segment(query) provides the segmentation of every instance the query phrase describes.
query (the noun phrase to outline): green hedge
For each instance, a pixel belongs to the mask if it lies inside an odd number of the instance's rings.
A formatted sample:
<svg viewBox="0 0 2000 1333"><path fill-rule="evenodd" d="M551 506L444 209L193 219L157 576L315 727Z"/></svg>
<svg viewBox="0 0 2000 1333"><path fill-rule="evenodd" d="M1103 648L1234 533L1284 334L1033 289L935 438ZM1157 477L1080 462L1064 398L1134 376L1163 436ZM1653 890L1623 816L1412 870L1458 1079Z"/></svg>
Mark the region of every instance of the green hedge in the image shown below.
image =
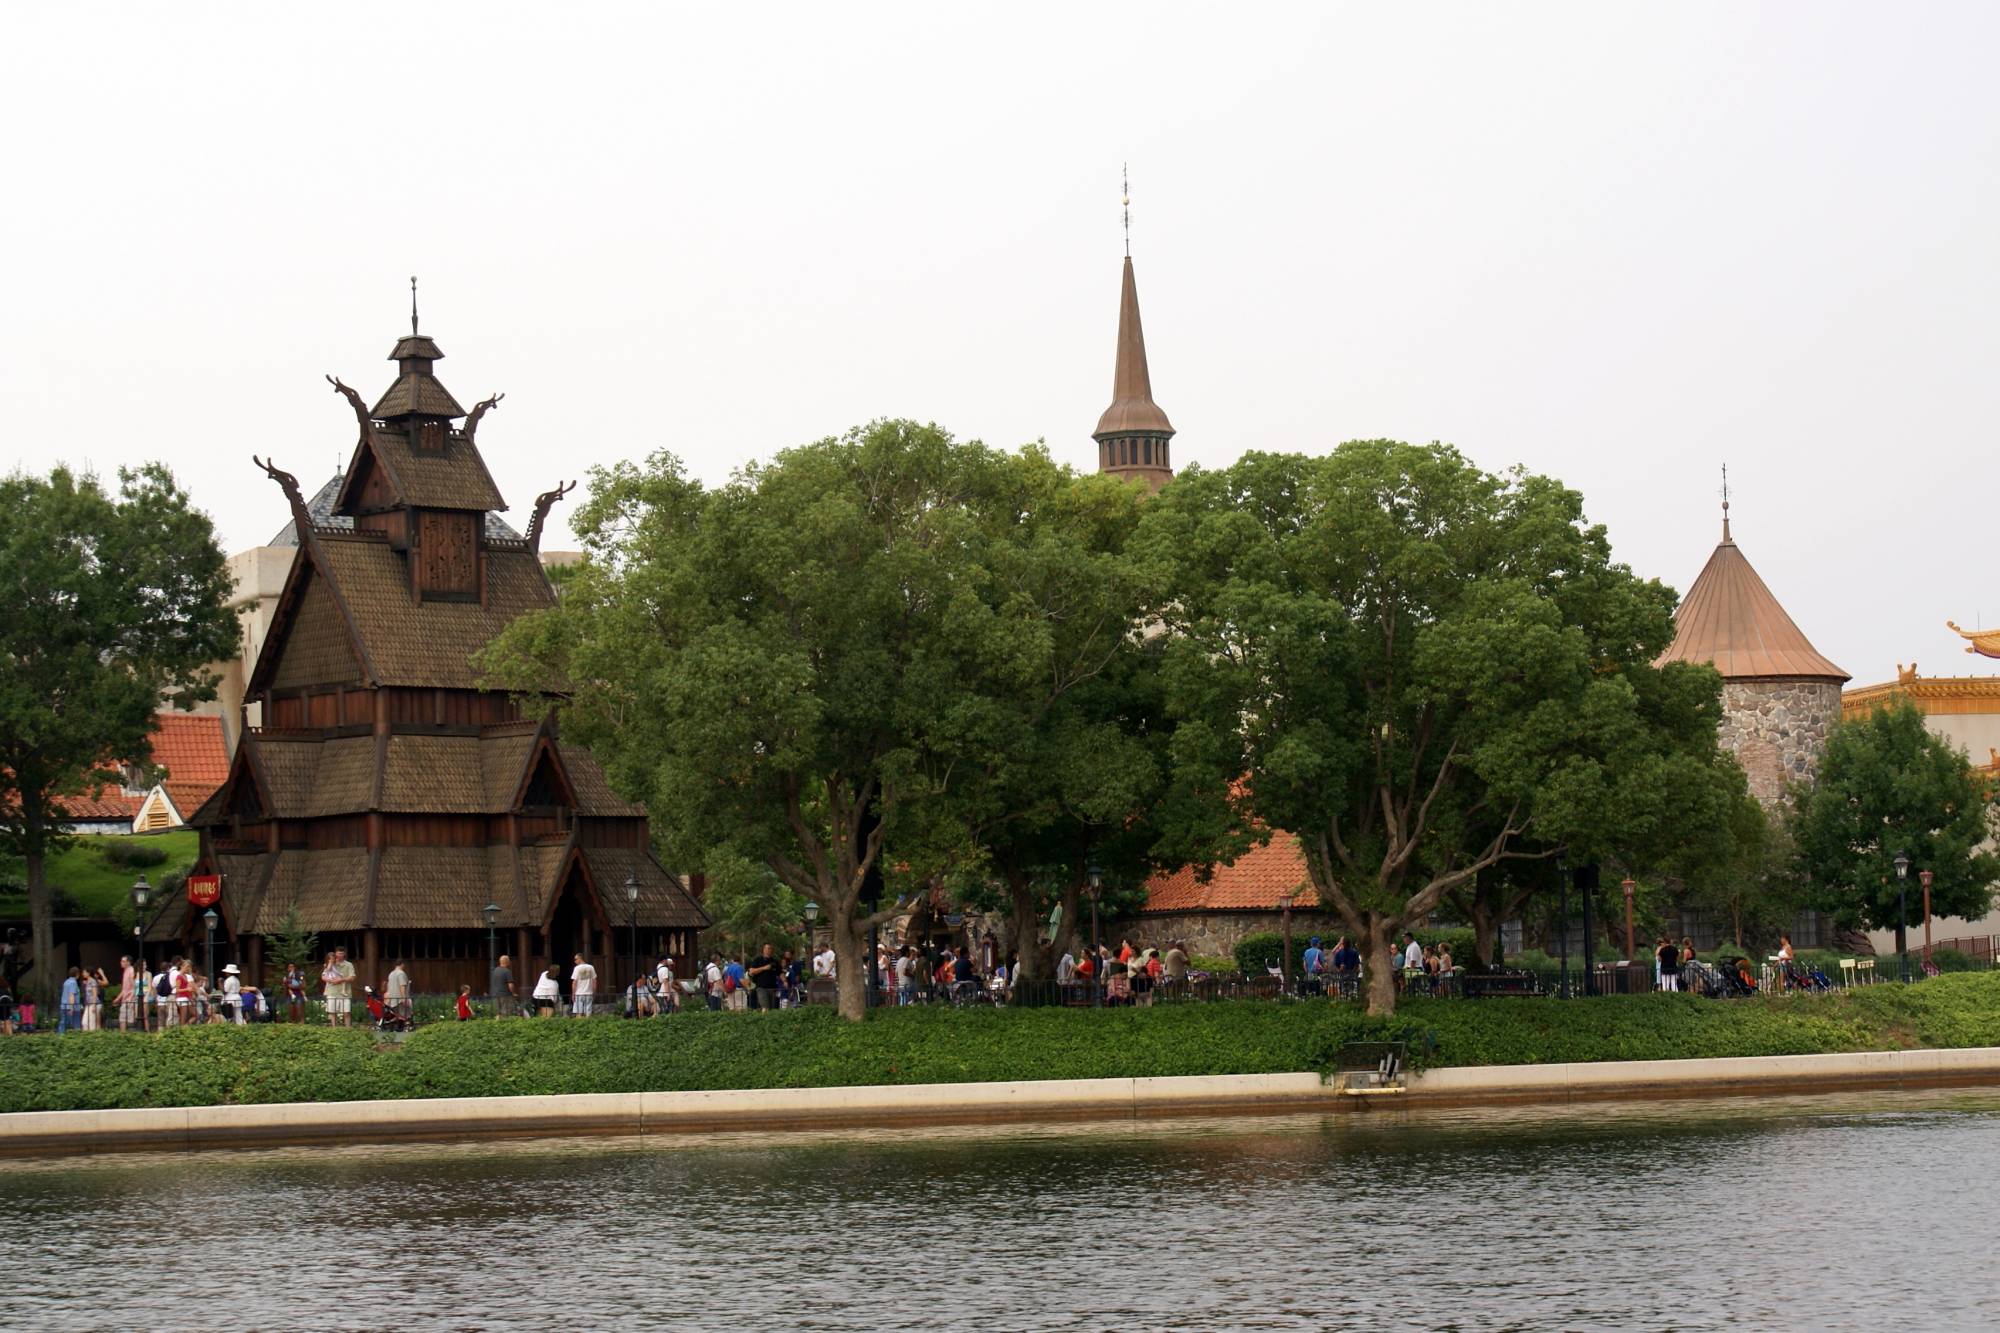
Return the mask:
<svg viewBox="0 0 2000 1333"><path fill-rule="evenodd" d="M616 1019L447 1022L420 1028L398 1045L378 1046L365 1030L278 1026L189 1028L158 1034L37 1035L0 1040L0 1111L460 1096L1326 1071L1347 1040L1407 1039L1418 1067L1784 1054L1902 1048L2000 1045L2000 972L1943 976L1908 987L1888 983L1833 995L1718 1002L1687 995L1645 994L1566 1003L1553 1000L1408 1000L1392 1020L1368 1020L1356 1006L1325 1001L1195 1003L1100 1011L1057 1008L1015 1010L891 1009L850 1025L824 1007L770 1014L689 1013L641 1023Z"/></svg>

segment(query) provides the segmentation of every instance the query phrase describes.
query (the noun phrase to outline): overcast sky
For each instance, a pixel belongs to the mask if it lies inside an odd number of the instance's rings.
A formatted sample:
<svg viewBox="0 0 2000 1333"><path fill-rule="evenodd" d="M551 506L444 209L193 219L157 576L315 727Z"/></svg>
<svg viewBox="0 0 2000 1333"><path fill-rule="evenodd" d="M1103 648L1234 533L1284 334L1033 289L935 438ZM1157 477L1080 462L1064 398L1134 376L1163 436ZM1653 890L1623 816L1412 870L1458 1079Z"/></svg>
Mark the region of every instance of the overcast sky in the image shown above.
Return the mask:
<svg viewBox="0 0 2000 1333"><path fill-rule="evenodd" d="M1717 540L1719 468L1729 464L1738 542L1817 646L1866 684L1915 657L1927 674L1986 672L1942 622L2000 624L1994 559L2000 291L2000 5L1163 5L456 6L10 5L0 46L7 185L0 221L0 467L168 461L215 518L231 551L266 542L288 515L249 455L268 452L314 489L352 449L353 420L322 374L380 393L416 273L443 380L463 403L506 391L480 442L519 527L536 493L595 464L671 448L704 478L877 416L915 416L1000 446L1041 439L1079 468L1095 465L1089 431L1110 397L1120 246L1118 168L1132 164L1132 234L1156 395L1178 429L1176 461L1224 465L1246 449L1321 451L1350 438L1447 439L1492 469L1520 463L1578 487L1626 562L1685 590ZM559 507L546 546L570 543Z"/></svg>

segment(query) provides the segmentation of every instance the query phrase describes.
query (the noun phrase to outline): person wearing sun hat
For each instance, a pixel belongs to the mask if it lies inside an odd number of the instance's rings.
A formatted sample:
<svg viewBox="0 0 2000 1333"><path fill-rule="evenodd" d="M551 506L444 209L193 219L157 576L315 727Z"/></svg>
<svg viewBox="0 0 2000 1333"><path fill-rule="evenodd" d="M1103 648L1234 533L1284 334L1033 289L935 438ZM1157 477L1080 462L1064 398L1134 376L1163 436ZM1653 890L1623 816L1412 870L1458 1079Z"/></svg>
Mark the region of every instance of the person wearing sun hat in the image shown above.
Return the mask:
<svg viewBox="0 0 2000 1333"><path fill-rule="evenodd" d="M226 1020L243 1026L246 1021L243 1011L241 977L240 968L233 962L226 965L222 970L223 977L222 988Z"/></svg>

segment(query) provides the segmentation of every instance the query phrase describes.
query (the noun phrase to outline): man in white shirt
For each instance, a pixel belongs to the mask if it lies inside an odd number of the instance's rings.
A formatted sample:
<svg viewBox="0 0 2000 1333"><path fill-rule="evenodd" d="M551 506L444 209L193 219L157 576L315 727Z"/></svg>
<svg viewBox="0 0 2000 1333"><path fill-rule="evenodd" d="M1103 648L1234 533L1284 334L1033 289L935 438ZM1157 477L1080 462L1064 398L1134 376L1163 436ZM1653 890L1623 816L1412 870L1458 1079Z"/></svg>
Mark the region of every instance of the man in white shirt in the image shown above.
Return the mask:
<svg viewBox="0 0 2000 1333"><path fill-rule="evenodd" d="M595 968L585 960L582 953L574 954L574 964L571 975L573 1016L586 1017L591 1015L597 973Z"/></svg>
<svg viewBox="0 0 2000 1333"><path fill-rule="evenodd" d="M406 1020L411 1017L411 981L404 962L398 961L386 979L384 997L385 1003L392 1012Z"/></svg>
<svg viewBox="0 0 2000 1333"><path fill-rule="evenodd" d="M829 942L813 959L814 977L833 980L836 976L836 956L832 946Z"/></svg>
<svg viewBox="0 0 2000 1333"><path fill-rule="evenodd" d="M1413 933L1406 932L1406 946L1404 952L1404 965L1406 969L1422 970L1424 963L1423 949L1416 939Z"/></svg>
<svg viewBox="0 0 2000 1333"><path fill-rule="evenodd" d="M675 978L670 958L661 956L656 966L655 977L660 1013L669 1012L678 1008L678 995L675 985Z"/></svg>
<svg viewBox="0 0 2000 1333"><path fill-rule="evenodd" d="M704 971L704 987L708 1008L712 1011L720 1011L723 1006L723 972L720 953L715 953Z"/></svg>

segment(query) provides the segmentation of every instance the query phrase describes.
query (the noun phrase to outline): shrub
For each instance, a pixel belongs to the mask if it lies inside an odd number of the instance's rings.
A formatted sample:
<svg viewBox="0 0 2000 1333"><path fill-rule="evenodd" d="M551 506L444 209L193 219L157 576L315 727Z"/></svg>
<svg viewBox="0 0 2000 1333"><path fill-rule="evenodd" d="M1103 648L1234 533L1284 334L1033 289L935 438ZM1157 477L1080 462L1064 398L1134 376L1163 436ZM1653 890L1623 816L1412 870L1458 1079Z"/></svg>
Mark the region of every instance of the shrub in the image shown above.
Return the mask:
<svg viewBox="0 0 2000 1333"><path fill-rule="evenodd" d="M113 865L129 868L147 868L161 865L167 861L168 853L166 849L150 844L141 838L121 840L108 840L100 844L103 859Z"/></svg>
<svg viewBox="0 0 2000 1333"><path fill-rule="evenodd" d="M861 1085L1326 1071L1349 1040L1406 1040L1414 1067L1636 1060L2000 1045L2000 976L1989 970L1910 985L1882 984L1829 995L1721 1002L1684 994L1613 996L1586 1001L1405 999L1394 1019L1371 1020L1353 1003L1249 1000L1096 1010L1059 1007L961 1010L940 1006L881 1010L853 1025L823 1006L768 1015L692 1012L641 1023L618 1019L437 1022L419 1028L398 1045L377 1046L367 1030L265 1025L0 1039L0 1111L528 1094Z"/></svg>

